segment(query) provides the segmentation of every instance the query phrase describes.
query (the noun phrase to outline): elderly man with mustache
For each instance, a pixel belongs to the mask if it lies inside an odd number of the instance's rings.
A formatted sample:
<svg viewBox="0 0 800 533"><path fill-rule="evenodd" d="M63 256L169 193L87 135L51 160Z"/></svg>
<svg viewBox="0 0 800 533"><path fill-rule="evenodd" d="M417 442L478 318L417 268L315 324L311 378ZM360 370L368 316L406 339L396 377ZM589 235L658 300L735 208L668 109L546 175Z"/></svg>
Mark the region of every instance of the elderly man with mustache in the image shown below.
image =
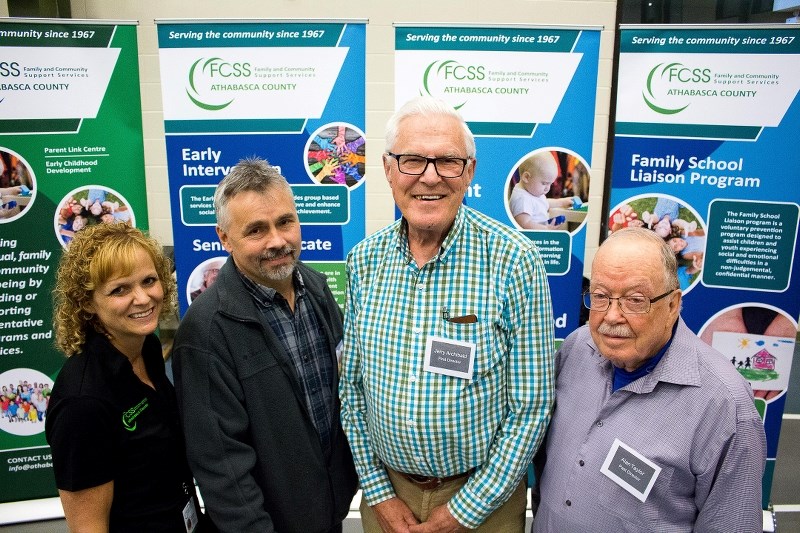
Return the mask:
<svg viewBox="0 0 800 533"><path fill-rule="evenodd" d="M761 487L766 447L763 425L754 406L752 390L727 359L693 334L679 316L682 296L677 283L675 254L658 234L643 228L628 228L613 233L598 249L592 267L590 288L584 295L584 304L590 311L589 324L571 334L556 353L556 405L546 442L546 459L539 485L541 501L532 529L537 533L602 531L761 532Z"/></svg>
<svg viewBox="0 0 800 533"><path fill-rule="evenodd" d="M358 484L350 450L339 419L337 347L343 339L342 314L327 285L326 278L298 261L302 235L291 188L279 171L260 158L241 160L219 184L214 197L219 240L230 255L214 283L189 307L174 340L174 367L180 412L186 435L187 456L210 516L221 532L262 532L339 533Z"/></svg>

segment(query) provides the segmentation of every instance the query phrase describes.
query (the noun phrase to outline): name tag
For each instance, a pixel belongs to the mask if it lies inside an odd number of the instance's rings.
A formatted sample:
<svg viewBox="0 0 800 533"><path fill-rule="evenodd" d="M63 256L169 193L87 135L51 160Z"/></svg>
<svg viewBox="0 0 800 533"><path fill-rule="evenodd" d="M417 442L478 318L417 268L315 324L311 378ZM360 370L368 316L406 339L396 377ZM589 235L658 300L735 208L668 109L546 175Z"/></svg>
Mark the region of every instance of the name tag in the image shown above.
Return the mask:
<svg viewBox="0 0 800 533"><path fill-rule="evenodd" d="M616 438L600 470L605 475L615 483L634 496L642 502L646 500L661 470L659 466L617 439Z"/></svg>
<svg viewBox="0 0 800 533"><path fill-rule="evenodd" d="M195 503L194 497L192 496L186 505L183 510L183 518L185 527L187 533L192 533L197 526L198 522L198 517L196 512Z"/></svg>
<svg viewBox="0 0 800 533"><path fill-rule="evenodd" d="M472 343L432 336L427 339L424 364L425 371L441 374L468 380L472 378L476 345Z"/></svg>
<svg viewBox="0 0 800 533"><path fill-rule="evenodd" d="M342 359L343 353L343 340L340 340L336 347L335 348L335 353L339 367L341 368Z"/></svg>

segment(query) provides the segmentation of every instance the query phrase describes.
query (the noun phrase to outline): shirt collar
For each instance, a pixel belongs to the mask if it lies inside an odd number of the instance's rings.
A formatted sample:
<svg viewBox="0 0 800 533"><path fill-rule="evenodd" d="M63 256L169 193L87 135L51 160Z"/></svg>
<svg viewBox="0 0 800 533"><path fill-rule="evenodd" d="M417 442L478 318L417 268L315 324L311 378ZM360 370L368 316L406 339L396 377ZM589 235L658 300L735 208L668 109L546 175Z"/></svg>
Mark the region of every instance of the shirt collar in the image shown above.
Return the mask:
<svg viewBox="0 0 800 533"><path fill-rule="evenodd" d="M664 352L653 370L629 385L627 390L637 393L647 393L652 392L659 381L684 386L700 386L700 371L696 343L702 341L690 331L680 317L674 326L672 335L667 344L659 353Z"/></svg>
<svg viewBox="0 0 800 533"><path fill-rule="evenodd" d="M245 288L251 295L254 299L257 305L262 309L270 307L275 304L275 299L278 293L275 289L258 283L252 280L243 273L237 268L236 270ZM298 299L304 296L305 292L305 285L299 269L295 268L292 275L293 281L295 288L295 294Z"/></svg>
<svg viewBox="0 0 800 533"><path fill-rule="evenodd" d="M115 347L105 334L99 332L91 326L86 329L86 337L84 351L103 355L97 359L112 375L119 375L123 373L132 373L132 366L127 357ZM154 365L163 364L161 357L161 343L155 334L150 334L145 337L145 341L142 350L142 357L151 379L155 382L160 374L156 370Z"/></svg>
<svg viewBox="0 0 800 533"><path fill-rule="evenodd" d="M644 376L653 372L656 368L670 346L674 337L677 321L673 328L672 333L666 344L657 352L657 354L649 359L637 369L632 371L628 371L623 368L613 367L614 377L612 391L626 386Z"/></svg>
<svg viewBox="0 0 800 533"><path fill-rule="evenodd" d="M463 231L465 225L466 215L466 208L462 203L457 213L454 222L444 240L435 259L440 262L445 262L454 246L454 244ZM406 262L409 264L412 260L408 242L408 221L402 216L397 228L396 239L396 248L400 253L404 255Z"/></svg>

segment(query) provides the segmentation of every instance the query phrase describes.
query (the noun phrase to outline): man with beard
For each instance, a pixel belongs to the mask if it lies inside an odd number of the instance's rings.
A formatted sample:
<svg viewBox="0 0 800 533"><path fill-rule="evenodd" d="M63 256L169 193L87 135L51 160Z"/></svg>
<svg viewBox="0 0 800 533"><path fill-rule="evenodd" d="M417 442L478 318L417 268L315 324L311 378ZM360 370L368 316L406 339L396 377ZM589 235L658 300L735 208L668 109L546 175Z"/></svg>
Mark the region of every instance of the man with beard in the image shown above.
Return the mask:
<svg viewBox="0 0 800 533"><path fill-rule="evenodd" d="M761 489L766 453L765 431L754 405L751 388L726 357L701 341L679 317L682 296L677 280L675 254L660 236L646 228L627 228L613 233L600 247L593 260L590 288L584 295L584 305L590 310L589 323L566 338L556 355L556 405L546 441L546 463L540 479L541 502L533 524L535 533L602 531L653 531L754 532L762 530Z"/></svg>
<svg viewBox="0 0 800 533"><path fill-rule="evenodd" d="M264 160L255 158L240 161L218 186L214 199L219 240L230 255L207 294L193 303L181 322L174 341L174 368L179 406L186 437L188 458L209 515L221 532L340 532L357 484L350 450L339 421L337 348L343 339L342 314L327 285L326 278L298 261L301 244L301 231L291 188L283 176Z"/></svg>

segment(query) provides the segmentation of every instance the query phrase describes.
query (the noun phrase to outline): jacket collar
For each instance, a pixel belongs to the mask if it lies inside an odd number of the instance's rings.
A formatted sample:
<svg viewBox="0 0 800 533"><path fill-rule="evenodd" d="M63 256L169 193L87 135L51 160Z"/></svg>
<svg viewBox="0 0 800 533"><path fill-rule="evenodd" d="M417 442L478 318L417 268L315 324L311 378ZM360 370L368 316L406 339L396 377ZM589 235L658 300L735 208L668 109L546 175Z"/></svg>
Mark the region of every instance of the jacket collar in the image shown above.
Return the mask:
<svg viewBox="0 0 800 533"><path fill-rule="evenodd" d="M235 319L243 321L251 321L255 320L257 310L253 309L256 305L251 294L247 289L241 279L233 258L230 255L220 270L217 281L223 281L212 285L212 289L216 288L221 312ZM299 260L296 267L302 279L305 290L315 299L324 299L324 282L320 282L317 276L313 275L312 270ZM253 308L247 308L251 304Z"/></svg>

